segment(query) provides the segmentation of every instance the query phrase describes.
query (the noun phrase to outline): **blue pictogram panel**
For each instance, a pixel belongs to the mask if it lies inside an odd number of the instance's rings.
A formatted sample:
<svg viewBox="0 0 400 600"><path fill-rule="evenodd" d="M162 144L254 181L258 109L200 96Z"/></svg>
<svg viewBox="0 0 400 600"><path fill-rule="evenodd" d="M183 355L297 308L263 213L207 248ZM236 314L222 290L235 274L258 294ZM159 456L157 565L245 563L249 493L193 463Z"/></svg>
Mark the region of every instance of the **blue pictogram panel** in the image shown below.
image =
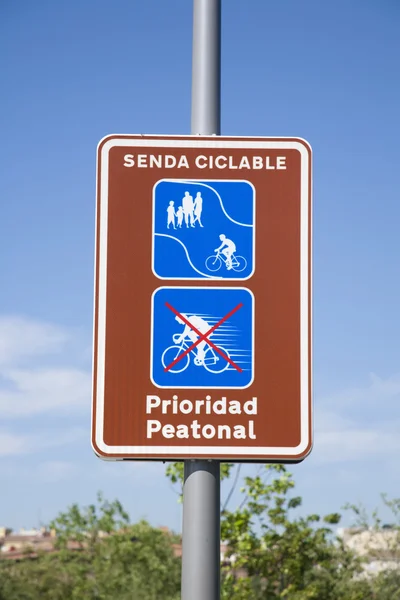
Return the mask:
<svg viewBox="0 0 400 600"><path fill-rule="evenodd" d="M157 183L153 192L153 270L156 276L163 279L218 279L241 280L248 279L254 271L254 233L255 193L253 185L246 181L234 181L208 180L200 181L183 180L162 180Z"/></svg>
<svg viewBox="0 0 400 600"><path fill-rule="evenodd" d="M170 388L244 388L249 386L254 378L254 298L252 293L245 288L185 287L161 287L154 292L152 300L152 324L151 379L156 386Z"/></svg>

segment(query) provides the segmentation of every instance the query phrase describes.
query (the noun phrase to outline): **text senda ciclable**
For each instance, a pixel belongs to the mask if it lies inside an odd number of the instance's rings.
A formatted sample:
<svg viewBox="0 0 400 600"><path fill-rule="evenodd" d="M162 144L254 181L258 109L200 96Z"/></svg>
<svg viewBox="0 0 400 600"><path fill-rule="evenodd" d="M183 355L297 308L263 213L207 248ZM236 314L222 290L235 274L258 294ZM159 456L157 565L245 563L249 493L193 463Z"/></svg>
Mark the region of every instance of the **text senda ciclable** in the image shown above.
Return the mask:
<svg viewBox="0 0 400 600"><path fill-rule="evenodd" d="M167 154L160 154L156 155L152 154L125 154L123 167L149 168L151 169L158 168L163 169L184 168L188 169L194 167L199 169L258 170L287 170L286 156L272 156L268 155L258 156L247 156L219 155L215 156L197 155L194 159L183 154L178 156Z"/></svg>

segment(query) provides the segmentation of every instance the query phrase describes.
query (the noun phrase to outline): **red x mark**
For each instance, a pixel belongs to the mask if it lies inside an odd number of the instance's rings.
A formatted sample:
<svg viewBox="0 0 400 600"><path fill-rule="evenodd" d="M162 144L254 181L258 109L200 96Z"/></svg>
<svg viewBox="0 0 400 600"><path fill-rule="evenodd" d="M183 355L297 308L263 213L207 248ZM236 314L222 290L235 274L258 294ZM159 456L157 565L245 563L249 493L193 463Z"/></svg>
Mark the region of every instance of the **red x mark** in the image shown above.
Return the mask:
<svg viewBox="0 0 400 600"><path fill-rule="evenodd" d="M187 325L200 337L196 341L181 354L169 365L165 367L165 371L169 370L196 347L200 342L205 341L215 350L230 364L241 373L242 369L237 365L219 348L210 340L208 338L218 327L228 319L244 305L241 302L208 331L204 335L198 330L184 317L173 307L166 301L166 306Z"/></svg>

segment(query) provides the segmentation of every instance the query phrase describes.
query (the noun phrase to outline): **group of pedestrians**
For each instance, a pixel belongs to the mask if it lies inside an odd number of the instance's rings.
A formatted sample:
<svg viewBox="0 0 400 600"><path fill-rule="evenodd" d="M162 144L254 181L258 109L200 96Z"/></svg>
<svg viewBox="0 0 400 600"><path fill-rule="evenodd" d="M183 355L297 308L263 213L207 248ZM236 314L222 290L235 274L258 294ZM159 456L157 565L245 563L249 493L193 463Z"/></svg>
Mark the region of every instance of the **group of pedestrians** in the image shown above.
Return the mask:
<svg viewBox="0 0 400 600"><path fill-rule="evenodd" d="M190 227L195 227L196 221L200 227L203 227L201 220L203 205L203 199L200 192L198 191L194 200L193 197L187 190L182 200L182 204L176 211L174 201L170 201L167 210L167 228L174 227L172 229L181 228L184 222L187 228Z"/></svg>

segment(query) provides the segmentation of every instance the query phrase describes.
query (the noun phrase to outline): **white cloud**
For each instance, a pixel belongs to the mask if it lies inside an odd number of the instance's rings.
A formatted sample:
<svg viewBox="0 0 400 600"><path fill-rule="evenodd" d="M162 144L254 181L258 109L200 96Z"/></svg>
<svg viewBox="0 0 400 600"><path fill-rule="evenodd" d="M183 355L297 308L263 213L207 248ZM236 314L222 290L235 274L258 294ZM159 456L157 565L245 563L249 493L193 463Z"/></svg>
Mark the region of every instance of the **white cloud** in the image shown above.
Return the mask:
<svg viewBox="0 0 400 600"><path fill-rule="evenodd" d="M0 316L0 366L19 364L23 359L39 355L59 352L70 337L65 330L51 324L39 322L22 317L14 316Z"/></svg>
<svg viewBox="0 0 400 600"><path fill-rule="evenodd" d="M315 429L315 442L312 456L314 464L321 463L330 463L361 460L367 460L374 457L387 456L400 453L400 375L396 374L386 379L371 373L368 385L340 391L336 394L316 400Z"/></svg>
<svg viewBox="0 0 400 600"><path fill-rule="evenodd" d="M91 391L91 378L89 373L79 369L55 368L45 369L14 369L2 372L3 376L11 386L6 389L0 390L0 415L11 417L25 416L43 412L50 412L61 409L70 412L80 409L90 407Z"/></svg>
<svg viewBox="0 0 400 600"><path fill-rule="evenodd" d="M368 385L346 389L332 395L328 395L322 399L322 404L342 409L361 406L364 408L379 408L379 411L384 413L391 401L397 403L400 398L400 374L395 374L385 379L374 373L370 373Z"/></svg>
<svg viewBox="0 0 400 600"><path fill-rule="evenodd" d="M29 451L27 445L27 440L26 436L16 435L5 432L0 432L0 456L9 456L23 454Z"/></svg>
<svg viewBox="0 0 400 600"><path fill-rule="evenodd" d="M0 416L13 418L61 410L72 412L85 407L89 410L91 395L91 374L87 371L70 365L76 358L76 352L66 357L64 351L69 349L67 345L74 337L62 327L17 316L0 316ZM47 366L52 364L56 354L59 367ZM36 366L39 358L40 364Z"/></svg>
<svg viewBox="0 0 400 600"><path fill-rule="evenodd" d="M58 432L51 432L32 434L11 433L7 431L0 431L0 457L24 455L25 454L76 443L89 436L88 431L82 428L65 429L62 433Z"/></svg>
<svg viewBox="0 0 400 600"><path fill-rule="evenodd" d="M345 462L359 460L367 460L374 457L380 456L384 457L393 454L399 455L400 451L400 436L395 433L388 432L382 429L364 428L352 428L354 429L325 431L316 432L313 454L314 463L328 463ZM398 430L400 430L400 422L398 422Z"/></svg>

